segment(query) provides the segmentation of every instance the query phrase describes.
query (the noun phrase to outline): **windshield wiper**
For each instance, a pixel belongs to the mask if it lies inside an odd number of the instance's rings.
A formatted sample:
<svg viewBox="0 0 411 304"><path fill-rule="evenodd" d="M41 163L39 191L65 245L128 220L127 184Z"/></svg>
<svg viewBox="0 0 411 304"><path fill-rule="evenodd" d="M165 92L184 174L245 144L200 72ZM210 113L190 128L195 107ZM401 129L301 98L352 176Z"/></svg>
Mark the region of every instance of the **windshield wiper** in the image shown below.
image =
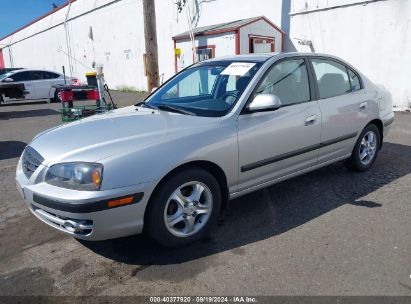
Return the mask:
<svg viewBox="0 0 411 304"><path fill-rule="evenodd" d="M140 101L142 102L138 102L138 103L134 105L137 106L144 107L157 110L158 108L155 106L148 103L144 101Z"/></svg>
<svg viewBox="0 0 411 304"><path fill-rule="evenodd" d="M178 113L187 115L191 115L196 116L196 114L192 112L181 108L166 104L160 104L156 106L156 107L161 110L170 111Z"/></svg>

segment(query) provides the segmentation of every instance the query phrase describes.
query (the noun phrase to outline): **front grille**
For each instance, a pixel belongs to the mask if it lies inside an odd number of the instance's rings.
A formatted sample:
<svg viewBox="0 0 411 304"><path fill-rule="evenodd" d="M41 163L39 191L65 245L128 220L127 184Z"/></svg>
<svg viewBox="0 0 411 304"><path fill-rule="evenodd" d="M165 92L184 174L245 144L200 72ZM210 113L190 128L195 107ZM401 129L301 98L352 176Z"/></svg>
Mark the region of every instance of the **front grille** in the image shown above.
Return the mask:
<svg viewBox="0 0 411 304"><path fill-rule="evenodd" d="M36 150L29 146L27 146L24 151L22 159L22 165L23 171L26 177L30 178L44 160L42 157Z"/></svg>

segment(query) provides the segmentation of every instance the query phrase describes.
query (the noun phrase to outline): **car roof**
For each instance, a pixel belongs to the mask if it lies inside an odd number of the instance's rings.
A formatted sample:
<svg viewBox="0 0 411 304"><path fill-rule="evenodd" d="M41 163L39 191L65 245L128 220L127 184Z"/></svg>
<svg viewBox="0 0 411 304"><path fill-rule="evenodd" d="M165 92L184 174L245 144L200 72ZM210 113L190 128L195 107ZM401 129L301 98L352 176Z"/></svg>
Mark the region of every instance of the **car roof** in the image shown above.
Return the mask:
<svg viewBox="0 0 411 304"><path fill-rule="evenodd" d="M223 57L214 58L207 60L208 62L221 61L241 61L260 62L264 62L269 59L279 54L280 53L258 53L256 54L251 54L235 55L221 56Z"/></svg>
<svg viewBox="0 0 411 304"><path fill-rule="evenodd" d="M13 73L13 74L18 72L31 71L35 71L48 72L57 74L61 75L61 73L53 71L41 69L28 69L24 68L24 69L13 70L8 73Z"/></svg>
<svg viewBox="0 0 411 304"><path fill-rule="evenodd" d="M272 58L277 57L277 59L292 57L303 56L309 56L326 57L336 59L345 62L345 61L333 55L326 54L320 53L315 53L293 52L280 53L278 52L274 52L270 53L260 53L252 54L236 55L232 55L215 58L210 59L202 62L206 62L231 61L241 61L260 62L264 62Z"/></svg>

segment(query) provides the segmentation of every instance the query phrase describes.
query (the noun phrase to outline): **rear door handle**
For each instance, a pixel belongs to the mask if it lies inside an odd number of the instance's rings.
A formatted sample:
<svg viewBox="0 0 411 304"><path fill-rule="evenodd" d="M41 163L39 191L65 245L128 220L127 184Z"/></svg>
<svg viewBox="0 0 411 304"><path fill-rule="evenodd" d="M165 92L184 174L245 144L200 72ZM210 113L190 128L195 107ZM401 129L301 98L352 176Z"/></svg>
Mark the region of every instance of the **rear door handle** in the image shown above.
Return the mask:
<svg viewBox="0 0 411 304"><path fill-rule="evenodd" d="M360 104L359 108L361 109L365 109L367 106L367 102L364 102Z"/></svg>
<svg viewBox="0 0 411 304"><path fill-rule="evenodd" d="M305 126L308 126L313 124L317 119L317 115L312 115L308 117L307 117L305 121Z"/></svg>

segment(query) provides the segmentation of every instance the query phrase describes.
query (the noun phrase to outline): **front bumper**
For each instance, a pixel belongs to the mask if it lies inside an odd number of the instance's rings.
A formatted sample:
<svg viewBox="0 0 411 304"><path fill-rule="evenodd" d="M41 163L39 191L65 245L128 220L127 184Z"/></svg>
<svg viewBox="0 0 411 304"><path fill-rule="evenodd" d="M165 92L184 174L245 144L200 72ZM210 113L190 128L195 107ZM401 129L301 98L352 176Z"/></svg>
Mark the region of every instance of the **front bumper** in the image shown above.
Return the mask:
<svg viewBox="0 0 411 304"><path fill-rule="evenodd" d="M46 168L42 164L28 180L22 171L20 163L16 173L16 181L17 187L25 202L30 211L38 218L45 223L65 233L77 238L87 240L102 240L121 237L141 233L143 228L144 220L144 215L148 200L155 186L155 182L134 185L120 188L98 191L80 191L60 188L48 184L44 182L36 182ZM122 206L111 208L107 208L107 202L116 199L132 196L135 198L132 203Z"/></svg>

